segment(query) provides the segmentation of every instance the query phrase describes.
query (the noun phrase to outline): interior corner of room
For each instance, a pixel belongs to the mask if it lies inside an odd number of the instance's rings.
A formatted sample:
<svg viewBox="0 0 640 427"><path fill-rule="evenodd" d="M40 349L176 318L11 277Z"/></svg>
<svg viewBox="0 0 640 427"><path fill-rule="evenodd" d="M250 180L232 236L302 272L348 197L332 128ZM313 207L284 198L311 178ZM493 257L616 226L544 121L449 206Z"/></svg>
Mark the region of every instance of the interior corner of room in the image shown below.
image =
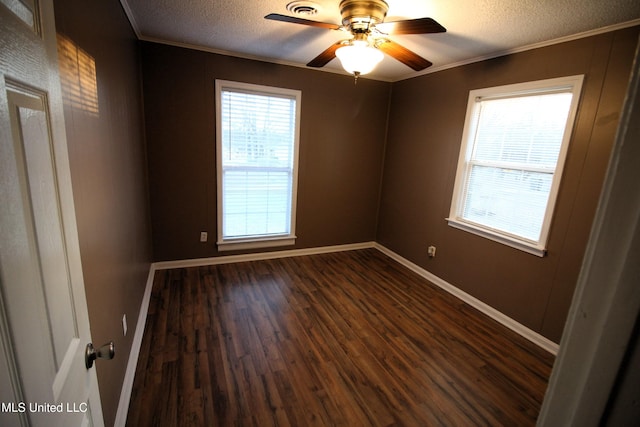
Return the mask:
<svg viewBox="0 0 640 427"><path fill-rule="evenodd" d="M579 339L567 335L567 328L588 335L571 316L578 316L575 291L595 257L592 228L604 218L601 198L614 186L610 161L623 134L619 126L626 114L625 99L638 100L629 83L634 71L640 31L640 18L633 16L627 24L458 63L429 72L403 73L408 78L369 78L333 70L324 72L298 64L190 45L187 41L140 36L132 8L133 2L53 0L66 134L77 228L91 332L94 342L115 340L117 357L96 367L105 425L124 426L156 272L167 269L374 249L431 283L562 360L579 356L562 347ZM571 136L544 248L527 251L449 224L469 94L473 90L567 77L584 76ZM221 203L218 170L216 80L299 91L301 104L296 176L295 224L278 247L265 247L241 240L223 242L217 213ZM637 325L617 354L609 355L594 344L593 359L604 365L615 359L603 396L590 396L596 403L586 408L585 400L566 407L576 421L587 412L598 420L620 416L614 398L634 388L623 380L638 373L628 363ZM604 230L636 236L618 240L637 253L637 230ZM557 398L569 385L554 371L552 376ZM563 405L544 407L546 426L557 420L548 414ZM614 286L617 278L603 274L601 287ZM632 180L620 184L636 195L640 190ZM576 382L590 380L576 369ZM631 252L616 252L623 264ZM563 373L572 368L564 361ZM632 209L620 202L619 209Z"/></svg>

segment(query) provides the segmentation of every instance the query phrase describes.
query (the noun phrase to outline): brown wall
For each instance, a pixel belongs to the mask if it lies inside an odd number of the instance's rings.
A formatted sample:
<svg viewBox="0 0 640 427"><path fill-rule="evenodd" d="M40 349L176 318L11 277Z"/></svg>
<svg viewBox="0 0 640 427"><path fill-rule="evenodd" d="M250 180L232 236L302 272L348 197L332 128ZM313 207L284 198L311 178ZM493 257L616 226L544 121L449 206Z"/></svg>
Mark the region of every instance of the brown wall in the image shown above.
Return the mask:
<svg viewBox="0 0 640 427"><path fill-rule="evenodd" d="M215 78L300 89L303 93L296 249L376 240L529 327L558 342L580 266L615 131L638 32L638 27L464 66L392 84L361 79L356 86L349 77L148 43L143 43L144 90L146 126L143 119L137 41L118 2L99 1L55 0L56 23L61 39L74 46L81 57L93 59L96 71L97 111L91 107L92 100L76 99L78 63L61 56L65 114L82 258L93 339L98 344L114 339L117 347L116 360L96 364L106 425L113 423L151 258L150 227L154 227L154 260L169 260L215 256L216 217L214 91ZM539 258L446 226L468 92L472 89L574 74L586 74L582 99L551 232L548 257ZM149 221L145 159L148 155L152 217ZM426 246L433 243L439 248L436 259L426 258ZM127 315L130 333L122 338L121 317ZM209 231L210 243L198 243L199 231ZM150 144L145 154L145 125Z"/></svg>
<svg viewBox="0 0 640 427"><path fill-rule="evenodd" d="M302 102L296 235L298 236L295 248L303 248L372 241L375 237L390 84L362 79L355 86L353 78L346 76L225 56L151 43L143 43L143 70L146 128L148 145L151 208L154 237L154 257L156 261L219 256L216 247L215 103L214 88L215 78L302 90ZM209 243L199 243L200 231L209 231Z"/></svg>
<svg viewBox="0 0 640 427"><path fill-rule="evenodd" d="M148 210L145 149L143 141L143 121L138 49L137 40L118 1L54 0L67 134L81 254L93 343L99 345L114 339L116 346L116 357L111 361L99 361L96 366L106 425L113 425L151 260L151 240ZM123 338L121 319L123 314L127 315L129 331ZM94 61L95 74L81 67Z"/></svg>
<svg viewBox="0 0 640 427"><path fill-rule="evenodd" d="M214 82L216 78L299 89L303 91L296 249L375 240L551 340L559 341L586 245L618 121L639 30L635 27L463 66L391 84L361 79L356 86L349 77L150 43L143 43L143 71L155 261L219 256L215 246L216 218ZM577 74L585 74L581 101L548 243L548 256L540 258L447 226L445 219L448 215L469 90L481 88ZM426 246L437 245L437 258L427 259ZM199 231L209 231L209 243L198 243Z"/></svg>
<svg viewBox="0 0 640 427"><path fill-rule="evenodd" d="M628 29L501 57L399 82L393 85L377 238L378 242L553 341L559 341L572 296L599 196L625 93L640 28ZM548 243L548 255L541 258L448 226L445 220L449 212L469 90L475 89L584 73L585 79L576 125L569 150ZM437 257L427 258L427 245L437 246Z"/></svg>

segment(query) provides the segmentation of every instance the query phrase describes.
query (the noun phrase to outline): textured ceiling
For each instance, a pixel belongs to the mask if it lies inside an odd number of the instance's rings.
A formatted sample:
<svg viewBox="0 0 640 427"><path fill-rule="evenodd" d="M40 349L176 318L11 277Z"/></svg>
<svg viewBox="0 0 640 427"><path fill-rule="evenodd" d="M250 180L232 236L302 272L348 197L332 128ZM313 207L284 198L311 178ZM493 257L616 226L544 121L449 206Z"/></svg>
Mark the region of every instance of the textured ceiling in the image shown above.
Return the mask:
<svg viewBox="0 0 640 427"><path fill-rule="evenodd" d="M423 35L397 35L389 38L431 61L434 65L418 74L387 55L382 62L368 77L381 80L394 81L472 61L572 38L608 29L640 24L640 0L386 0L389 5L386 21L431 17L448 29L446 33ZM268 20L263 17L270 13L294 15L285 8L291 0L228 1L216 0L121 0L139 39L195 48L221 53L279 63L303 66L333 43L346 38L344 32ZM339 0L313 0L319 11L314 16L299 16L307 19L340 24ZM339 61L335 58L322 70L341 72Z"/></svg>

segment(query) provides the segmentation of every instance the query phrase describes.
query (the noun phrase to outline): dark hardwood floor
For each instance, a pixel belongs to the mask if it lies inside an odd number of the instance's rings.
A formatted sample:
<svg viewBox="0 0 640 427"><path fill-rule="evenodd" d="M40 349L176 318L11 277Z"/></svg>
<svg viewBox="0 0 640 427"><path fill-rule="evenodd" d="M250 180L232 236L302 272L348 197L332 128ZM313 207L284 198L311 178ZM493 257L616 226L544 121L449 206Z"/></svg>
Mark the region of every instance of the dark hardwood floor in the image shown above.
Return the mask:
<svg viewBox="0 0 640 427"><path fill-rule="evenodd" d="M357 251L161 271L156 272L143 342L138 363L127 422L127 426L467 426L534 426L543 398L554 357L374 249Z"/></svg>

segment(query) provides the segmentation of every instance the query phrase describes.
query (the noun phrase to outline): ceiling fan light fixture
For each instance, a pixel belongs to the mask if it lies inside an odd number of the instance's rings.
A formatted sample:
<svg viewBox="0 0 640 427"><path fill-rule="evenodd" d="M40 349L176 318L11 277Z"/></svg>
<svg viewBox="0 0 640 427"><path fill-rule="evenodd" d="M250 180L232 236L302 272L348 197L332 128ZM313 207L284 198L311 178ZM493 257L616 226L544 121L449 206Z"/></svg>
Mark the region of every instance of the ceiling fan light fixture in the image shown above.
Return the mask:
<svg viewBox="0 0 640 427"><path fill-rule="evenodd" d="M381 51L365 42L355 41L351 44L340 47L336 50L335 54L339 59L344 69L348 72L355 75L363 75L371 72L383 58L383 54Z"/></svg>
<svg viewBox="0 0 640 427"><path fill-rule="evenodd" d="M307 66L315 68L322 68L338 56L344 69L356 77L371 72L386 54L416 71L420 71L432 65L429 61L392 40L386 39L387 36L396 34L400 35L442 33L447 29L431 18L421 18L384 22L389 8L385 0L340 0L339 7L342 24L317 21L299 17L273 13L266 15L265 19L333 30L341 30L351 34L353 38L336 42L332 44L309 62ZM290 12L297 15L313 15L318 9L313 0L291 0L287 7Z"/></svg>

